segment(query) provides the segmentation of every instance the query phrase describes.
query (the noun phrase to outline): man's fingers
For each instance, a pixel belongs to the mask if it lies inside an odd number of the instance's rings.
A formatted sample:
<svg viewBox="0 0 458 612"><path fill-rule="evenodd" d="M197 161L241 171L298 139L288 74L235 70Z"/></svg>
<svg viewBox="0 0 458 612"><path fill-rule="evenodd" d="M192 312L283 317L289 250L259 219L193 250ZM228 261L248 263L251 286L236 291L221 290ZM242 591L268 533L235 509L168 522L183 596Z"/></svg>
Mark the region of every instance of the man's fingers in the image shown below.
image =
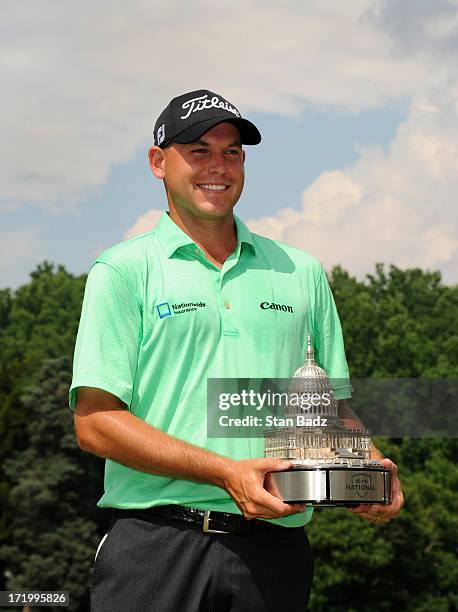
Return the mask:
<svg viewBox="0 0 458 612"><path fill-rule="evenodd" d="M359 517L372 523L386 523L396 517L392 514L388 515L381 512L376 512L370 509L366 508L367 509L362 509L355 512Z"/></svg>
<svg viewBox="0 0 458 612"><path fill-rule="evenodd" d="M397 510L398 514L404 503L404 498L400 481L397 474L397 468L396 464L389 459L385 459L381 462L385 467L391 471L392 500L392 505L394 510Z"/></svg>
<svg viewBox="0 0 458 612"><path fill-rule="evenodd" d="M274 478L272 477L272 473L268 473L265 475L264 484L264 488L272 495L277 498L281 500L282 498L281 494L276 483L275 482Z"/></svg>
<svg viewBox="0 0 458 612"><path fill-rule="evenodd" d="M304 512L307 510L307 504L303 503L296 503L292 504L285 504L288 506L292 509L291 514L297 513Z"/></svg>
<svg viewBox="0 0 458 612"><path fill-rule="evenodd" d="M398 516L402 505L398 499L395 499L391 505L382 505L378 504L370 505L361 505L354 508L348 508L349 511L363 519L367 520L374 523L385 523L390 521Z"/></svg>
<svg viewBox="0 0 458 612"><path fill-rule="evenodd" d="M395 472L397 471L397 467L395 463L390 459L389 458L385 458L381 460L381 463L385 469L388 469L393 472L394 470Z"/></svg>
<svg viewBox="0 0 458 612"><path fill-rule="evenodd" d="M400 482L397 473L397 467L395 463L386 457L381 462L384 468L390 470L391 474L392 500L391 504L383 505L381 504L367 505L362 504L352 508L348 508L349 511L363 519L376 524L382 524L387 523L398 516L404 503L404 499Z"/></svg>
<svg viewBox="0 0 458 612"><path fill-rule="evenodd" d="M306 504L288 504L283 502L266 491L263 488L256 497L256 498L249 501L242 510L245 518L277 518L304 511L306 508Z"/></svg>
<svg viewBox="0 0 458 612"><path fill-rule="evenodd" d="M254 518L258 517L263 518L278 518L291 515L300 512L304 512L306 508L306 504L291 504L285 503L267 493L267 497L262 496L262 499L258 499L250 504L248 511L250 518Z"/></svg>
<svg viewBox="0 0 458 612"><path fill-rule="evenodd" d="M306 509L306 504L290 504L284 503L270 473L285 470L293 466L291 461L268 458L260 458L253 460L242 460L236 463L236 469L231 470L227 483L226 488L245 517L249 519L258 518L278 518L301 512Z"/></svg>
<svg viewBox="0 0 458 612"><path fill-rule="evenodd" d="M401 485L399 480L396 476L392 482L392 495L393 499L398 498L402 499L403 501L403 495Z"/></svg>

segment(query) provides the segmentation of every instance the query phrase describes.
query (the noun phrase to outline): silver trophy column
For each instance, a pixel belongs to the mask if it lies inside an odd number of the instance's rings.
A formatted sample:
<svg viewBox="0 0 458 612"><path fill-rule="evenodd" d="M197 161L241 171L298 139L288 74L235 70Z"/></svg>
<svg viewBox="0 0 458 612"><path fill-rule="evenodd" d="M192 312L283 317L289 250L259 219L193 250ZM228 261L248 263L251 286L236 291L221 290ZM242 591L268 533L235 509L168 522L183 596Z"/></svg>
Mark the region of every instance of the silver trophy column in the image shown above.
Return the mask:
<svg viewBox="0 0 458 612"><path fill-rule="evenodd" d="M326 426L311 425L269 429L265 431L265 457L291 460L294 466L287 471L269 473L277 493L285 502L307 502L319 506L349 506L363 504L391 504L391 473L379 462L370 458L371 437L368 429L346 429L338 415L338 404L326 372L316 364L309 334L307 357L304 365L296 371L289 389L289 397L311 397L313 393L324 399L304 410L300 405L288 403L285 414L295 422L303 422L305 417L313 422L321 422L326 418Z"/></svg>

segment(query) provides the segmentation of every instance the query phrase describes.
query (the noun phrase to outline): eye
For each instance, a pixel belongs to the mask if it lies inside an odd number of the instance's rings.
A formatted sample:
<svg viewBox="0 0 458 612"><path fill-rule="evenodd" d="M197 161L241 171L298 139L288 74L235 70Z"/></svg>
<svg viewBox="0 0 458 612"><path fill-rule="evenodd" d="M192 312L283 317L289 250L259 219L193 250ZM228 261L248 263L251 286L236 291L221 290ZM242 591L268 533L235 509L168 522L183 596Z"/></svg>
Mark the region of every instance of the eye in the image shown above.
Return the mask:
<svg viewBox="0 0 458 612"><path fill-rule="evenodd" d="M193 148L191 152L194 153L203 154L207 153L207 149L202 147L200 148L194 149Z"/></svg>
<svg viewBox="0 0 458 612"><path fill-rule="evenodd" d="M240 150L236 148L231 148L226 151L229 155L238 155L240 154Z"/></svg>

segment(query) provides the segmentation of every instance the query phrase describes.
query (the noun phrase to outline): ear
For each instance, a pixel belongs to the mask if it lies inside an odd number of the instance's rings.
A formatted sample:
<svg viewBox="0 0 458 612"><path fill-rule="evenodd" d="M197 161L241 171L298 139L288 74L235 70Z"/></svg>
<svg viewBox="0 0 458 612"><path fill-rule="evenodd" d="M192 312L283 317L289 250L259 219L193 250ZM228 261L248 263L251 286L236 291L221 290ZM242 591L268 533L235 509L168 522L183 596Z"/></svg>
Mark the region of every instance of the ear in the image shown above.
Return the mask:
<svg viewBox="0 0 458 612"><path fill-rule="evenodd" d="M165 174L165 158L166 156L164 150L156 146L152 146L149 150L148 154L150 167L154 175L159 179L163 179Z"/></svg>

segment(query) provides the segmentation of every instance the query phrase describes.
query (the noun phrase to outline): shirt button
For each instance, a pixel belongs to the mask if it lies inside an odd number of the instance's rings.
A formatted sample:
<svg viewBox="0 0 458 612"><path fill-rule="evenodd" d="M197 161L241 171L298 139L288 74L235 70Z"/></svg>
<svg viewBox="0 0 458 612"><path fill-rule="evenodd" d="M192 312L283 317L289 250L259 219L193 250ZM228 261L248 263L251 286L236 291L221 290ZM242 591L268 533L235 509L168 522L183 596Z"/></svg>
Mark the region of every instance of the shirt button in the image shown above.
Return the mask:
<svg viewBox="0 0 458 612"><path fill-rule="evenodd" d="M232 306L230 302L226 301L224 303L224 307L227 309L231 309Z"/></svg>

